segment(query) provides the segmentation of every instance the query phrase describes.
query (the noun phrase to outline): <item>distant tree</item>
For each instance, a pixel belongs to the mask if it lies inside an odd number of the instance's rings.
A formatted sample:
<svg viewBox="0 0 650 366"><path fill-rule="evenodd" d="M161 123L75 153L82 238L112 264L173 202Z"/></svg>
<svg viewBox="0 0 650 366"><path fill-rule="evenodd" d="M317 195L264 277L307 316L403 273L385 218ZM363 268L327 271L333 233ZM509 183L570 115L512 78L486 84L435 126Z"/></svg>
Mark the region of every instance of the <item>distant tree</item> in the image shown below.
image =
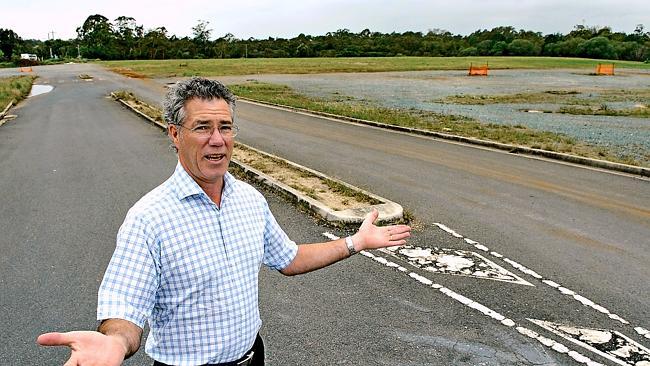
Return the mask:
<svg viewBox="0 0 650 366"><path fill-rule="evenodd" d="M508 52L508 45L506 42L502 41L497 41L499 42L495 42L490 51L490 55L497 56L503 56L507 54Z"/></svg>
<svg viewBox="0 0 650 366"><path fill-rule="evenodd" d="M131 59L137 57L138 53L137 46L137 41L142 38L144 33L142 25L137 25L135 19L131 17L121 16L114 20L114 32L117 40L118 52L122 59Z"/></svg>
<svg viewBox="0 0 650 366"><path fill-rule="evenodd" d="M459 52L459 56L475 56L479 55L478 49L475 47L468 47L463 49Z"/></svg>
<svg viewBox="0 0 650 366"><path fill-rule="evenodd" d="M515 39L507 46L508 54L514 56L535 56L540 53L540 49L537 45L530 41L526 39Z"/></svg>
<svg viewBox="0 0 650 366"><path fill-rule="evenodd" d="M580 46L578 51L580 56L589 58L606 59L616 59L618 58L616 50L610 41L606 37L600 36L586 41Z"/></svg>
<svg viewBox="0 0 650 366"><path fill-rule="evenodd" d="M496 41L490 40L492 39L488 39L480 42L475 46L477 50L479 55L485 56L490 55L495 42Z"/></svg>
<svg viewBox="0 0 650 366"><path fill-rule="evenodd" d="M4 29L0 28L0 50L3 54L5 59L11 59L13 52L17 45L21 42L21 38L11 29Z"/></svg>
<svg viewBox="0 0 650 366"><path fill-rule="evenodd" d="M112 59L119 57L115 44L116 37L113 31L112 23L103 15L96 14L88 17L84 22L82 26L77 28L77 35L85 51L84 56L89 58Z"/></svg>
<svg viewBox="0 0 650 366"><path fill-rule="evenodd" d="M209 57L213 56L213 52L209 46L212 30L208 28L209 24L209 21L199 20L196 26L192 27L193 37L193 41L196 45L200 53L204 57Z"/></svg>
<svg viewBox="0 0 650 366"><path fill-rule="evenodd" d="M169 44L167 36L167 31L165 27L159 27L154 29L148 30L144 36L143 41L143 46L147 53L149 59L166 59L166 52L169 48Z"/></svg>

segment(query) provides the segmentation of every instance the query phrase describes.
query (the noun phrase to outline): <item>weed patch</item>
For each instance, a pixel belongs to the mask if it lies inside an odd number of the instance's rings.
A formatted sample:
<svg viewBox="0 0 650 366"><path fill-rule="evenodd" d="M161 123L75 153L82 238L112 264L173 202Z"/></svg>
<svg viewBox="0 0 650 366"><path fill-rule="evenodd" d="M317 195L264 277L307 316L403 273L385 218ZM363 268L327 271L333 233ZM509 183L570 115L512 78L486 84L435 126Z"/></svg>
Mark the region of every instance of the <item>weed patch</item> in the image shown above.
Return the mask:
<svg viewBox="0 0 650 366"><path fill-rule="evenodd" d="M28 96L32 86L33 82L37 77L30 75L22 75L24 76L19 76L0 78L0 112L13 100L17 103Z"/></svg>

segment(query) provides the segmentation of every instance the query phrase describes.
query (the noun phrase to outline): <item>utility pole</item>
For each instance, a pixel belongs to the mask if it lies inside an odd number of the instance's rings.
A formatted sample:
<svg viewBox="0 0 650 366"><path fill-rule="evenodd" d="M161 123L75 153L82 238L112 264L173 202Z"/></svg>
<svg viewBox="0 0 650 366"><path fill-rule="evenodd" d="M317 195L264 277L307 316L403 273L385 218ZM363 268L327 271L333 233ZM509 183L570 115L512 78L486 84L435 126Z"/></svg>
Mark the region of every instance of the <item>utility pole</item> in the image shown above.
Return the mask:
<svg viewBox="0 0 650 366"><path fill-rule="evenodd" d="M54 40L54 36L55 32L53 31L52 31L48 33L48 39L50 39L50 33L53 41ZM50 53L50 59L54 58L53 57L52 48L50 45L49 49Z"/></svg>

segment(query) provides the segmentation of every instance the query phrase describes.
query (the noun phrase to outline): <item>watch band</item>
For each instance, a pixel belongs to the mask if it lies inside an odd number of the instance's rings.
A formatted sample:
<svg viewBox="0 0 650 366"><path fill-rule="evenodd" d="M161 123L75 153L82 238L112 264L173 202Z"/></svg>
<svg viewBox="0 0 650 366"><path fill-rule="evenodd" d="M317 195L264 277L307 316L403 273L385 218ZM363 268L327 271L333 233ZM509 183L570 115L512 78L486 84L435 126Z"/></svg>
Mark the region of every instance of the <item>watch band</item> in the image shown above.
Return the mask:
<svg viewBox="0 0 650 366"><path fill-rule="evenodd" d="M349 236L345 238L345 242L350 256L351 256L357 253L357 252L355 249L353 241L351 236Z"/></svg>

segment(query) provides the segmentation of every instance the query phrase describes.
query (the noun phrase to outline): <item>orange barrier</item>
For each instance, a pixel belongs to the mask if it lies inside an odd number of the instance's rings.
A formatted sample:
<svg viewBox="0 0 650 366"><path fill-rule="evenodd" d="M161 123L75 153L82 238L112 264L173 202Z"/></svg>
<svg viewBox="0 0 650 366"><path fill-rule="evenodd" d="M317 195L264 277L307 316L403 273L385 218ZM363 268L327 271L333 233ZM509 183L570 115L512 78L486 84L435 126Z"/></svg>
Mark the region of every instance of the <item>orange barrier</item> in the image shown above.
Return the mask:
<svg viewBox="0 0 650 366"><path fill-rule="evenodd" d="M598 64L596 70L596 74L599 75L614 75L614 64Z"/></svg>
<svg viewBox="0 0 650 366"><path fill-rule="evenodd" d="M488 76L488 64L486 64L482 66L473 66L471 63L470 66L468 76Z"/></svg>
<svg viewBox="0 0 650 366"><path fill-rule="evenodd" d="M27 67L20 67L20 72L31 72L33 71L31 66Z"/></svg>

